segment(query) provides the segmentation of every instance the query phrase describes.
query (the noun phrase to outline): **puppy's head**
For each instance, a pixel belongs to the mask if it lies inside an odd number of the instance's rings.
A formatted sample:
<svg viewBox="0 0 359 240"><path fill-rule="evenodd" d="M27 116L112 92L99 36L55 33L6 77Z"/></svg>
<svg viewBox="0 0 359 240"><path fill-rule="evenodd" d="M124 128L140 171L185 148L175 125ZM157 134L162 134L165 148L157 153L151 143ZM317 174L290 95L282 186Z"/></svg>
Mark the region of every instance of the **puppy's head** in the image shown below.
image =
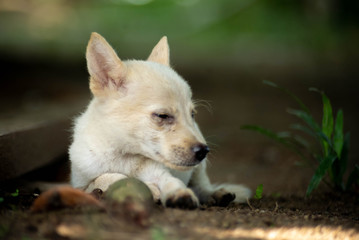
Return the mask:
<svg viewBox="0 0 359 240"><path fill-rule="evenodd" d="M169 49L166 37L162 38L152 51L147 61L121 61L108 43L99 34L93 33L89 42L86 55L88 68L90 75L90 88L94 96L92 111L96 112L98 119L94 120L109 144L115 148L123 154L138 154L160 162L171 168L179 170L186 170L200 163L206 156L209 150L201 133L194 119L195 107L192 101L192 94L189 86L169 65Z"/></svg>

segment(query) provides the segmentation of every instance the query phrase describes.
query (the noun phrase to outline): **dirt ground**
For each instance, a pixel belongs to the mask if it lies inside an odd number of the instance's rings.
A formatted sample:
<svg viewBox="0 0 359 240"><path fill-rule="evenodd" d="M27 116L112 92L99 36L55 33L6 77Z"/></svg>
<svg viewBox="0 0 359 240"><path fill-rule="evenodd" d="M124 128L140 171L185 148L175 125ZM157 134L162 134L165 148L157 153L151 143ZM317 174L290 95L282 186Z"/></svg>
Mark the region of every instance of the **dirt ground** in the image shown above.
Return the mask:
<svg viewBox="0 0 359 240"><path fill-rule="evenodd" d="M254 157L251 164L239 172L240 166L231 167L228 161L222 168L211 165L210 174L218 173L216 179L231 179L236 182L236 173L241 172L242 177L237 178L244 179L248 173L258 176L259 181L264 184L264 197L259 200L251 199L248 204L231 204L227 207L207 207L203 206L195 210L185 210L165 208L159 205L155 205L144 212L150 216L140 214L134 216L125 208L120 206L112 207L107 203L105 211L95 208L67 209L48 211L41 213L31 213L28 208L35 198L33 193L20 191L20 195L16 197L8 196L5 200L8 204L1 204L0 233L1 239L339 239L359 239L359 200L358 195L327 192L324 187L308 198L303 198L307 179L306 174L295 166L291 167L282 163L275 163L281 166L272 168L268 166L263 169L250 169L256 165L253 161L259 161L263 166L263 158L269 154L276 155L285 160L289 154L268 148L263 152L253 153ZM228 174L223 170L230 171ZM252 187L253 183L247 184Z"/></svg>
<svg viewBox="0 0 359 240"><path fill-rule="evenodd" d="M250 239L359 239L359 195L333 192L323 184L309 198L303 198L312 173L311 169L295 164L301 160L296 155L256 134L239 130L242 124L260 124L276 130L284 129L294 120L285 113L285 109L293 104L288 98L267 87L262 86L259 81L240 83L228 80L225 86L214 78L227 77L216 74L203 90L204 79L193 85L196 98L209 99L213 113L201 110L197 117L211 147L210 161L208 172L213 182L244 183L253 190L260 184L264 185L263 198L259 200L252 199L243 204L231 204L227 207L201 207L195 210L166 209L158 205L154 206L148 217L144 217L145 224L140 223L122 208L101 210L95 209L65 209L40 213L30 213L29 208L35 198L34 193L39 194L38 190L19 190L19 196L8 195L0 204L0 239L156 239ZM336 105L344 106L344 112L353 113L355 108L350 94L333 86L328 90L331 96L336 96ZM291 89L299 89L299 95L303 94L315 113L320 113L320 97L310 94L305 91L314 83L309 80L298 85L293 84ZM355 133L359 132L354 124L358 116L348 114L347 120L349 128ZM351 159L358 159L357 150L351 153ZM316 87L326 87L319 82ZM61 164L66 167L66 161ZM53 168L47 172L53 172ZM202 75L197 78L203 79Z"/></svg>

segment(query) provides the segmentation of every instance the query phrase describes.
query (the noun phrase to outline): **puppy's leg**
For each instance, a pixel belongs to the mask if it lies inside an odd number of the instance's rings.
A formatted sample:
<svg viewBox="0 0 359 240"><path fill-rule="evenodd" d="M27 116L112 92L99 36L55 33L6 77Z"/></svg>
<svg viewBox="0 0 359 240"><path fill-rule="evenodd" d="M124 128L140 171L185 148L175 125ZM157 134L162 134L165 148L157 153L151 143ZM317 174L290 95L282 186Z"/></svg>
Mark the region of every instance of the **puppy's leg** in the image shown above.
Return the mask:
<svg viewBox="0 0 359 240"><path fill-rule="evenodd" d="M104 192L107 190L110 185L117 181L122 179L127 178L127 176L123 174L117 173L104 173L95 179L91 182L90 183L85 190L87 192L91 192L95 189L100 189Z"/></svg>
<svg viewBox="0 0 359 240"><path fill-rule="evenodd" d="M194 191L198 196L201 203L209 205L226 206L232 201L237 202L245 202L247 198L250 198L251 192L247 187L241 185L229 184L215 185L211 184L206 171L206 162L202 162L194 171L189 185Z"/></svg>
<svg viewBox="0 0 359 240"><path fill-rule="evenodd" d="M161 200L164 205L168 207L172 207L177 208L175 207L186 209L193 209L198 207L199 203L199 202L196 196L192 190L186 187L184 183L180 180L171 176L166 179L161 183L160 184L161 196Z"/></svg>
<svg viewBox="0 0 359 240"><path fill-rule="evenodd" d="M95 189L101 189L104 193L109 187L109 186L117 181L127 178L129 177L125 175L118 173L104 173L91 182L86 189L85 192L91 192ZM152 183L149 183L145 182L145 183L149 188L150 189L153 196L154 201L159 201L160 199L160 191L156 185Z"/></svg>
<svg viewBox="0 0 359 240"><path fill-rule="evenodd" d="M164 206L178 208L190 209L194 209L199 205L198 200L196 196L191 189L187 188L183 183L183 182L171 176L171 177L166 179L167 183L156 183L144 181L146 185L150 188L155 202L162 202Z"/></svg>
<svg viewBox="0 0 359 240"><path fill-rule="evenodd" d="M144 171L138 175L140 180L144 181L148 186L151 186L156 189L159 194L159 197L163 205L169 207L188 209L193 209L198 207L199 203L198 199L192 190L188 188L181 180L172 176L170 172L165 168L159 164L152 162L149 168Z"/></svg>
<svg viewBox="0 0 359 240"><path fill-rule="evenodd" d="M235 199L235 195L226 191L218 190L211 184L206 171L206 163L202 162L198 167L196 167L192 175L191 179L189 183L189 187L195 192L199 199L202 204L211 205L227 205Z"/></svg>
<svg viewBox="0 0 359 240"><path fill-rule="evenodd" d="M161 200L161 194L160 190L156 184L148 182L144 182L149 188L152 194L153 198L153 200L157 203L159 203Z"/></svg>

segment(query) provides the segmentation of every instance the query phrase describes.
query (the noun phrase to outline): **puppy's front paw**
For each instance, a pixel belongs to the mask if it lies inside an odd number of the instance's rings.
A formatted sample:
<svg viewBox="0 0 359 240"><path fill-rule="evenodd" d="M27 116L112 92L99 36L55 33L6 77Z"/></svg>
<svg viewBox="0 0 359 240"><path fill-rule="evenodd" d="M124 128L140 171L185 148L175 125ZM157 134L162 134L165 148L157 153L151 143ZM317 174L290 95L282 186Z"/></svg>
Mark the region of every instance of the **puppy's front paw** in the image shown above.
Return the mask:
<svg viewBox="0 0 359 240"><path fill-rule="evenodd" d="M224 207L228 206L236 197L237 196L233 193L227 191L223 188L216 190L210 197L210 198L207 203L207 205L212 205Z"/></svg>
<svg viewBox="0 0 359 240"><path fill-rule="evenodd" d="M199 203L199 202L193 191L187 188L188 189L181 189L167 195L167 196L164 203L166 207L176 208L187 209L194 209L198 207Z"/></svg>
<svg viewBox="0 0 359 240"><path fill-rule="evenodd" d="M152 183L147 183L146 181L146 185L148 186L151 191L153 198L156 203L160 202L160 198L161 194L159 189L158 186Z"/></svg>

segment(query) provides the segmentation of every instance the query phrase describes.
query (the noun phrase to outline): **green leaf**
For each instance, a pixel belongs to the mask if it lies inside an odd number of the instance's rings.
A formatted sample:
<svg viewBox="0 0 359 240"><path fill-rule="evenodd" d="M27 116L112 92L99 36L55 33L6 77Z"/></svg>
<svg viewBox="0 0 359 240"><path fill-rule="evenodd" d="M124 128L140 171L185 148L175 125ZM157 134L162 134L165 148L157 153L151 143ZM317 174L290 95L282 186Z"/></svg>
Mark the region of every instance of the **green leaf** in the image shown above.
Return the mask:
<svg viewBox="0 0 359 240"><path fill-rule="evenodd" d="M345 134L343 146L340 157L341 161L347 163L349 158L350 139L350 134L349 132ZM346 169L346 167L343 171L343 175L344 173Z"/></svg>
<svg viewBox="0 0 359 240"><path fill-rule="evenodd" d="M288 109L288 112L291 114L296 116L304 121L310 128L310 129L304 128L306 127L301 127L301 125L293 125L297 128L309 133L310 135L314 135L317 136L318 139L323 146L325 141L331 148L332 146L332 144L330 139L324 134L319 126L315 121L311 115L306 112L302 111L303 110Z"/></svg>
<svg viewBox="0 0 359 240"><path fill-rule="evenodd" d="M296 135L292 135L290 139L288 140L299 146L306 149L310 149L310 145L309 145L308 141L300 136Z"/></svg>
<svg viewBox="0 0 359 240"><path fill-rule="evenodd" d="M348 191L351 187L354 184L358 184L359 186L359 166L357 165L355 165L355 166L349 177L347 181L346 188L344 188Z"/></svg>
<svg viewBox="0 0 359 240"><path fill-rule="evenodd" d="M304 121L310 128L316 132L321 131L321 130L319 126L315 121L311 115L304 111L301 110L291 109L286 110L291 114L296 116Z"/></svg>
<svg viewBox="0 0 359 240"><path fill-rule="evenodd" d="M317 136L314 131L307 127L300 124L293 124L289 126L291 127L289 128L295 129L293 130L298 130L308 134L309 135L315 137Z"/></svg>
<svg viewBox="0 0 359 240"><path fill-rule="evenodd" d="M277 88L282 88L280 87L275 83L267 80L263 80L263 84L265 84L269 86L271 86Z"/></svg>
<svg viewBox="0 0 359 240"><path fill-rule="evenodd" d="M333 147L339 158L341 158L341 155L344 144L344 140L343 127L344 123L343 116L343 111L340 109L337 113L336 119L335 121L335 125L333 139Z"/></svg>
<svg viewBox="0 0 359 240"><path fill-rule="evenodd" d="M4 198L2 197L0 197L0 203L4 202Z"/></svg>
<svg viewBox="0 0 359 240"><path fill-rule="evenodd" d="M321 159L320 163L313 176L309 184L307 189L306 196L309 196L313 190L317 188L317 187L328 170L331 166L334 161L337 157L336 155L329 155Z"/></svg>
<svg viewBox="0 0 359 240"><path fill-rule="evenodd" d="M3 222L0 226L0 237L1 239L5 239L5 237L9 231L10 229L8 225L4 225Z"/></svg>
<svg viewBox="0 0 359 240"><path fill-rule="evenodd" d="M167 239L167 238L164 232L161 228L157 227L153 227L152 229L151 227L151 239L156 240L163 240Z"/></svg>
<svg viewBox="0 0 359 240"><path fill-rule="evenodd" d="M324 93L322 93L323 109L322 128L323 133L330 139L333 131L334 122L333 117L332 107L330 101Z"/></svg>
<svg viewBox="0 0 359 240"><path fill-rule="evenodd" d="M330 101L323 91L320 91L314 88L310 88L310 91L314 91L320 93L322 97L323 108L322 125L322 131L327 137L327 138L331 139L331 137L333 130L334 124L332 108ZM329 146L328 142L323 142L324 151L325 155L328 155L329 151Z"/></svg>
<svg viewBox="0 0 359 240"><path fill-rule="evenodd" d="M345 189L345 187L343 181L343 177L346 171L347 166L349 149L350 141L350 132L345 135L343 146L341 153L341 154L332 165L332 174L335 185L337 187L343 190Z"/></svg>
<svg viewBox="0 0 359 240"><path fill-rule="evenodd" d="M283 87L281 87L274 83L270 81L264 80L263 79L263 84L274 87L279 89L291 97L294 101L298 103L302 110L308 113L310 113L309 109L308 108L297 96L287 89Z"/></svg>
<svg viewBox="0 0 359 240"><path fill-rule="evenodd" d="M343 174L342 170L341 163L340 159L337 157L333 163L331 167L331 173L332 179L334 183L335 188L337 189L344 190L343 178Z"/></svg>
<svg viewBox="0 0 359 240"><path fill-rule="evenodd" d="M259 184L256 189L256 193L254 197L254 199L260 199L262 198L263 188L263 184Z"/></svg>
<svg viewBox="0 0 359 240"><path fill-rule="evenodd" d="M18 197L19 195L19 189L15 189L17 190L15 192L10 194L12 197Z"/></svg>
<svg viewBox="0 0 359 240"><path fill-rule="evenodd" d="M289 143L294 146L303 147L301 148L309 149L310 147L308 141L303 138L300 136L294 134L290 132L281 132L277 133L277 136L284 139L285 140ZM295 125L293 128L294 129L296 129Z"/></svg>
<svg viewBox="0 0 359 240"><path fill-rule="evenodd" d="M291 137L291 133L289 132L283 131L285 132L279 132L276 134L279 138L286 139Z"/></svg>
<svg viewBox="0 0 359 240"><path fill-rule="evenodd" d="M270 138L282 144L286 145L288 144L287 141L274 132L268 129L266 129L262 127L254 125L245 125L241 126L241 129L246 130L251 130L257 132Z"/></svg>
<svg viewBox="0 0 359 240"><path fill-rule="evenodd" d="M259 133L283 145L305 159L304 155L297 148L299 144L295 141L297 140L293 138L290 133L286 132L282 132L278 133L278 134L268 129L266 129L262 127L254 125L244 125L240 127L242 128L240 129L247 130L251 130Z"/></svg>

